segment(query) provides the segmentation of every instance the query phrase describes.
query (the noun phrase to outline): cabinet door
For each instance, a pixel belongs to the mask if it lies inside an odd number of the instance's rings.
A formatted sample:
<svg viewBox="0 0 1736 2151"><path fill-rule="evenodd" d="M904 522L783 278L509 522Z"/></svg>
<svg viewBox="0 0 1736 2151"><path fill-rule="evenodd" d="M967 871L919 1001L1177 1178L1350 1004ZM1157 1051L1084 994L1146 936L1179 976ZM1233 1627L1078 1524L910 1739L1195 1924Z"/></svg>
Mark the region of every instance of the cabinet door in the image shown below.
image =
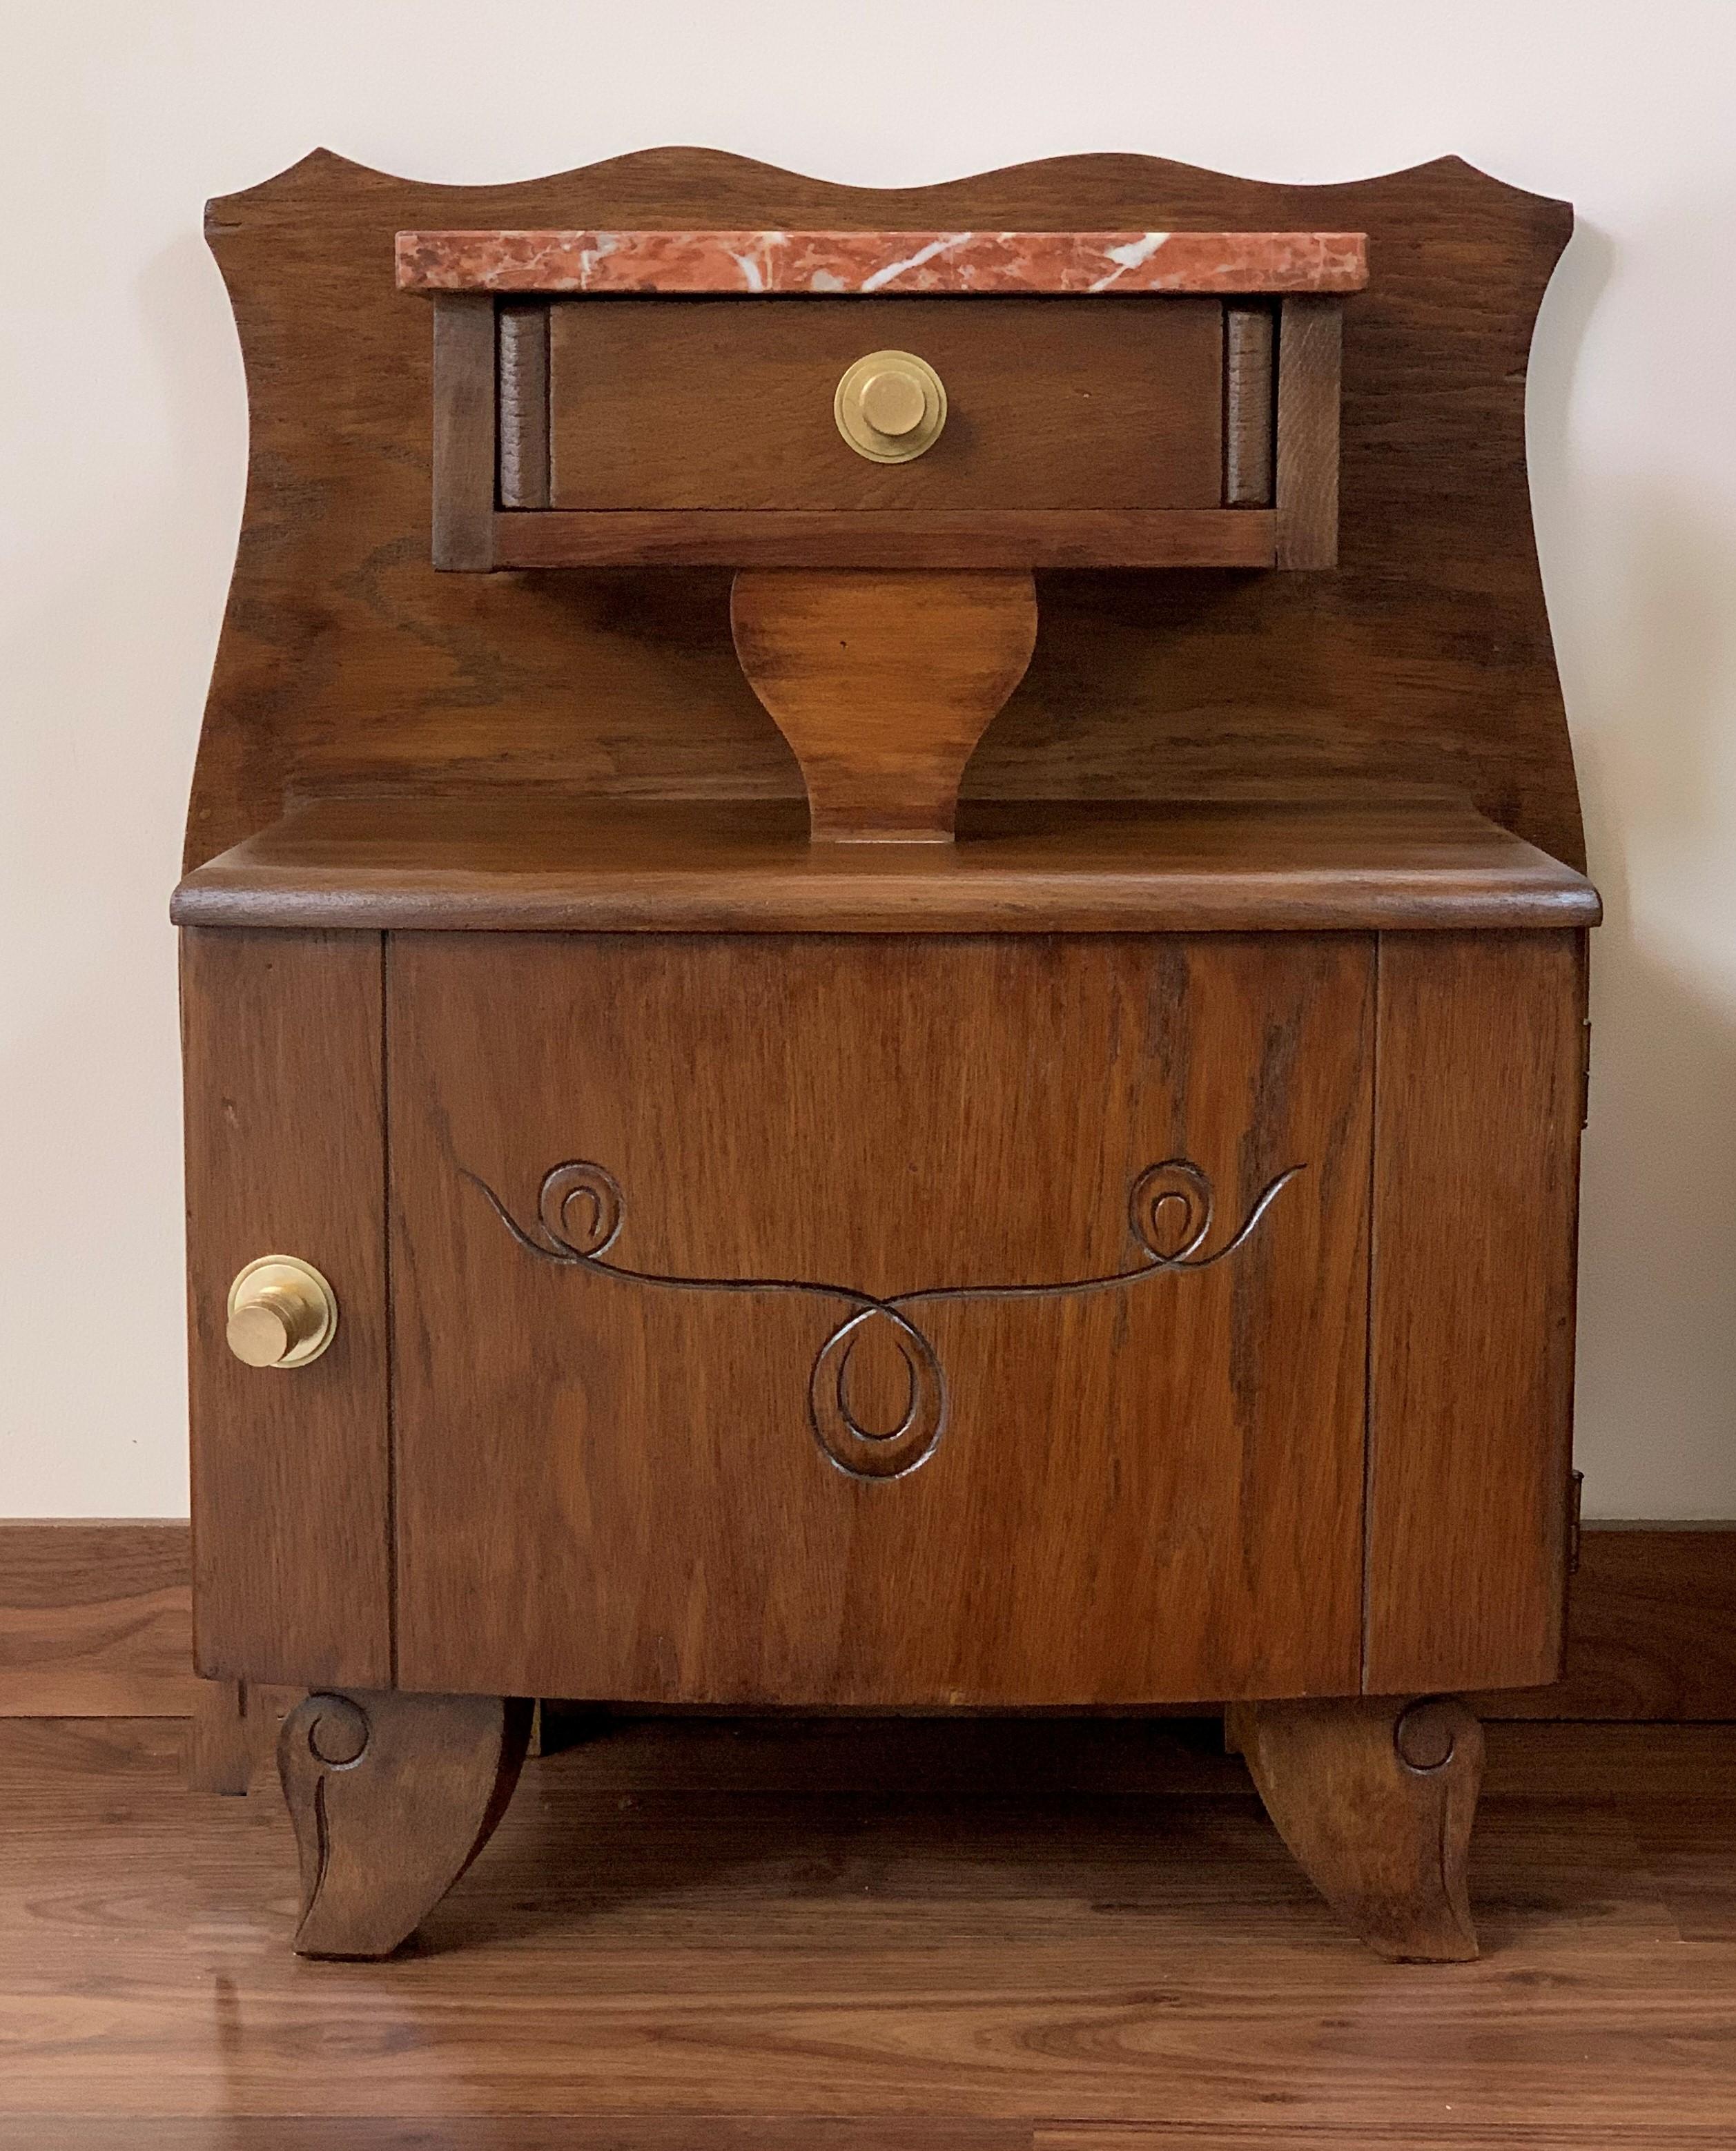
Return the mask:
<svg viewBox="0 0 1736 2151"><path fill-rule="evenodd" d="M1359 1682L1372 949L1366 937L1031 938L405 935L390 940L387 995L400 1679L406 1687L666 1701L870 1705L1111 1703L1355 1690Z"/></svg>
<svg viewBox="0 0 1736 2151"><path fill-rule="evenodd" d="M234 930L188 929L182 941L195 1621L197 1665L204 1674L286 1684L385 1686L392 1680L391 1520L382 1110L382 940L377 934ZM274 1253L311 1261L334 1288L341 1313L331 1349L312 1364L288 1369L243 1365L225 1343L229 1285L244 1264Z"/></svg>

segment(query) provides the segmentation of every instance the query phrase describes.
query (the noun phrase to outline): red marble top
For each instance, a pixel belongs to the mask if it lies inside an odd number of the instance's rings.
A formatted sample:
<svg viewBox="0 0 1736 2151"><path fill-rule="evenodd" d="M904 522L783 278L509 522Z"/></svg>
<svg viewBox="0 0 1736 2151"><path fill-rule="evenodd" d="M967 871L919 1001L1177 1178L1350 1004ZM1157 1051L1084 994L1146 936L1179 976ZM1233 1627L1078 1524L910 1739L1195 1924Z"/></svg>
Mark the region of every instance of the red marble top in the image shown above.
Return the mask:
<svg viewBox="0 0 1736 2151"><path fill-rule="evenodd" d="M403 290L579 293L1011 295L1015 294L1340 292L1362 289L1368 281L1365 235L1334 233L779 231L701 230L506 230L405 231L397 234L397 282Z"/></svg>

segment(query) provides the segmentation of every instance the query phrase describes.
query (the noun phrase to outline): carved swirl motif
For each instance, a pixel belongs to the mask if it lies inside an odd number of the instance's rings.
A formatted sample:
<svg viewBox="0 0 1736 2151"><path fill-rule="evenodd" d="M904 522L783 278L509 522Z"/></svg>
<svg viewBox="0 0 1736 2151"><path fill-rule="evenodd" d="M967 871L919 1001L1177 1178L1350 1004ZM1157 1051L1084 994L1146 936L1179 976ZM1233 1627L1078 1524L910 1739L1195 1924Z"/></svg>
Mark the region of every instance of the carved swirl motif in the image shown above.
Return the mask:
<svg viewBox="0 0 1736 2151"><path fill-rule="evenodd" d="M1425 1774L1444 1768L1454 1757L1459 1726L1465 1714L1463 1705L1452 1699L1433 1698L1415 1701L1398 1717L1394 1728L1394 1744L1400 1761L1411 1770Z"/></svg>
<svg viewBox="0 0 1736 2151"><path fill-rule="evenodd" d="M606 1169L594 1163L574 1162L555 1167L544 1177L539 1195L539 1218L555 1246L578 1257L598 1257L612 1243L620 1227L623 1199L618 1183Z"/></svg>
<svg viewBox="0 0 1736 2151"><path fill-rule="evenodd" d="M1211 1181L1200 1168L1188 1161L1172 1160L1147 1167L1135 1179L1129 1194L1129 1222L1136 1238L1155 1260L1169 1264L1184 1263L1195 1255L1209 1234L1214 1212Z"/></svg>
<svg viewBox="0 0 1736 2151"><path fill-rule="evenodd" d="M332 1768L347 1768L360 1759L370 1739L368 1720L363 1710L347 1697L322 1693L311 1695L296 1713L310 1754L322 1764Z"/></svg>
<svg viewBox="0 0 1736 2151"><path fill-rule="evenodd" d="M1151 1165L1136 1177L1128 1193L1128 1222L1143 1256L1135 1268L1052 1284L930 1287L883 1298L843 1285L794 1279L676 1276L643 1271L602 1258L621 1231L625 1207L620 1185L604 1166L588 1161L569 1161L552 1167L541 1182L536 1209L542 1237L522 1227L494 1190L468 1172L521 1248L543 1259L579 1267L604 1278L656 1288L709 1292L791 1293L844 1302L847 1308L819 1347L809 1379L809 1424L822 1454L839 1470L858 1480L893 1479L915 1470L932 1455L944 1430L948 1404L944 1376L934 1346L908 1310L933 1301L1055 1298L1124 1288L1163 1272L1202 1270L1230 1256L1246 1241L1282 1188L1304 1167L1293 1166L1267 1185L1234 1236L1211 1253L1204 1253L1215 1209L1211 1179L1191 1160L1173 1159ZM898 1425L883 1432L863 1426L852 1413L848 1392L849 1359L872 1325L886 1325L908 1377L908 1404Z"/></svg>
<svg viewBox="0 0 1736 2151"><path fill-rule="evenodd" d="M897 1477L917 1467L932 1451L942 1429L945 1400L944 1382L934 1348L923 1332L888 1303L863 1307L834 1328L817 1354L810 1380L810 1422L824 1453L843 1470L862 1478ZM851 1412L845 1388L850 1358L866 1324L888 1323L910 1379L907 1411L898 1426L883 1434L863 1427Z"/></svg>

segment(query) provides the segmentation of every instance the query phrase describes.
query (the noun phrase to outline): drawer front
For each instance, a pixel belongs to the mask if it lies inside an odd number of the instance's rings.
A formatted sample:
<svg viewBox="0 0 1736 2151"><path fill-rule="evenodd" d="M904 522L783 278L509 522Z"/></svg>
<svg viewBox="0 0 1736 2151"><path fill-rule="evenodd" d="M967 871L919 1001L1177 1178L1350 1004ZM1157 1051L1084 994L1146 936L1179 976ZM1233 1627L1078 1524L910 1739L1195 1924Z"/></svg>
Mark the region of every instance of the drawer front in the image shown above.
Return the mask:
<svg viewBox="0 0 1736 2151"><path fill-rule="evenodd" d="M1096 1703L1355 1690L1359 1673L1371 946L1365 936L1066 939L395 935L387 968L400 1672L404 1686L681 1702L899 1704Z"/></svg>
<svg viewBox="0 0 1736 2151"><path fill-rule="evenodd" d="M1092 509L1217 507L1223 499L1223 307L1215 299L1153 300L585 300L553 305L549 324L550 504L565 509ZM932 365L945 387L949 413L940 437L914 461L887 465L863 458L842 438L833 416L833 394L845 370L868 352L907 350Z"/></svg>

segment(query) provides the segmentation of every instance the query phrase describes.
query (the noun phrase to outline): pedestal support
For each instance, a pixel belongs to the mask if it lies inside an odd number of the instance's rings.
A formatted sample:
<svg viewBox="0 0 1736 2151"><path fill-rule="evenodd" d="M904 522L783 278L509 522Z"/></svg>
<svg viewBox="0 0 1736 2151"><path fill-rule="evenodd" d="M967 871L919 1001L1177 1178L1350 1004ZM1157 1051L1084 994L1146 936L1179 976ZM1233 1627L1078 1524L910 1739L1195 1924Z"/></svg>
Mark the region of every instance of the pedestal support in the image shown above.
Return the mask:
<svg viewBox="0 0 1736 2151"><path fill-rule="evenodd" d="M731 624L737 655L748 681L795 752L807 791L812 836L817 842L951 841L960 777L976 743L1024 676L1035 645L1037 616L1033 576L1025 571L897 572L762 569L738 572L731 594Z"/></svg>

